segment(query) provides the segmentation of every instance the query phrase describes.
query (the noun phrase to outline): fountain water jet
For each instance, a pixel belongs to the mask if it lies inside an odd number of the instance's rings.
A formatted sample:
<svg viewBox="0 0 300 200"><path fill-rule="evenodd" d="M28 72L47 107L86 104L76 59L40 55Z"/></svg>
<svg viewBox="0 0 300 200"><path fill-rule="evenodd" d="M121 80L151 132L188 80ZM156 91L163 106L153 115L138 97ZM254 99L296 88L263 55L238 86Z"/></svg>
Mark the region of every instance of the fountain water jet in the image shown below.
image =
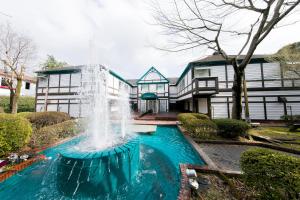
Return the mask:
<svg viewBox="0 0 300 200"><path fill-rule="evenodd" d="M60 152L61 156L60 163L58 166L58 189L65 195L70 196L74 196L78 194L83 193L90 195L105 195L115 193L122 185L130 183L137 173L139 164L139 141L127 134L128 129L127 125L130 119L129 95L126 86L120 83L119 94L114 104L109 94L109 72L105 67L97 65L89 65L81 69L82 74L82 78L80 94L80 99L86 114L87 124L86 133L72 148L66 149ZM116 129L111 120L111 106L117 106L117 115L119 119L115 120L119 122L119 129Z"/></svg>

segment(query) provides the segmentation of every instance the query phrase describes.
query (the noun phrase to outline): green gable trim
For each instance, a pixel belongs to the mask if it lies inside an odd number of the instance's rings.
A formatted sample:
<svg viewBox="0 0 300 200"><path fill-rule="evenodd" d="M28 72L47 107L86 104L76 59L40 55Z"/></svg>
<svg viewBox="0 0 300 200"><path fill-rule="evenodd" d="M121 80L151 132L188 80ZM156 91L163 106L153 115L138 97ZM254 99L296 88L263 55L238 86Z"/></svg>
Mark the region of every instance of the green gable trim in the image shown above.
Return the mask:
<svg viewBox="0 0 300 200"><path fill-rule="evenodd" d="M166 80L166 83L169 83L169 80L159 72L156 68L152 66L149 70L148 69L146 73L144 73L144 74L141 78L137 80L138 85L139 84L143 84L138 82L142 81L143 78L152 70L154 70L161 76Z"/></svg>
<svg viewBox="0 0 300 200"><path fill-rule="evenodd" d="M74 69L55 69L42 71L38 71L35 73L40 74L63 74L76 73L81 71L81 69L77 69L73 68Z"/></svg>
<svg viewBox="0 0 300 200"><path fill-rule="evenodd" d="M132 87L134 86L120 76L111 70L109 70L109 73L120 80L124 82Z"/></svg>
<svg viewBox="0 0 300 200"><path fill-rule="evenodd" d="M35 72L39 75L46 74L63 74L76 73L81 72L81 68L85 66L74 66L72 67L67 67L51 69L45 70L37 71ZM133 87L133 85L131 84L116 73L111 70L109 70L109 73L113 76L129 85L129 86Z"/></svg>
<svg viewBox="0 0 300 200"><path fill-rule="evenodd" d="M149 82L139 83L136 85L141 85L154 84L168 84L168 82L161 82L155 81L153 82Z"/></svg>
<svg viewBox="0 0 300 200"><path fill-rule="evenodd" d="M145 93L141 95L141 99L144 100L154 100L158 99L157 95L154 93L152 93L148 92L150 93Z"/></svg>

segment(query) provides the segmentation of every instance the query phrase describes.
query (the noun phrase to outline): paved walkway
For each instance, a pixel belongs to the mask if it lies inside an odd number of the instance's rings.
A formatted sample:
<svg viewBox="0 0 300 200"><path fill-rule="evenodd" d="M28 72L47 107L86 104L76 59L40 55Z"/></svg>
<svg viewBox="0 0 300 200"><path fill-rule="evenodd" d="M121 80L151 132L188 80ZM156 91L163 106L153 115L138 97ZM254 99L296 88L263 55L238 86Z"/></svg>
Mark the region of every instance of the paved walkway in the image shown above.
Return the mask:
<svg viewBox="0 0 300 200"><path fill-rule="evenodd" d="M240 145L236 145L216 144L198 144L201 149L212 161L219 169L224 170L237 171L241 171L240 164L240 160L241 154L245 151L250 148L253 148L253 146ZM290 154L290 155L299 156L299 155L294 154ZM257 147L255 148L259 148L261 147Z"/></svg>
<svg viewBox="0 0 300 200"><path fill-rule="evenodd" d="M132 123L135 124L151 125L176 125L177 123L176 121L172 121L158 120L133 120Z"/></svg>

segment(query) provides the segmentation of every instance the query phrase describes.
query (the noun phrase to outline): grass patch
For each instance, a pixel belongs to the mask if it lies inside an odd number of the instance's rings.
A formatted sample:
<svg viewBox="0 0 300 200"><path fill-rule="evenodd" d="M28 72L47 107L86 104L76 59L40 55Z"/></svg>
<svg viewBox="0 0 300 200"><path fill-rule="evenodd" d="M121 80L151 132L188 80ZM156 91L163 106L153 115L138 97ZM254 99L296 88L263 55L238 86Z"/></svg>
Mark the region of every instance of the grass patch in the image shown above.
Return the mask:
<svg viewBox="0 0 300 200"><path fill-rule="evenodd" d="M298 150L300 150L300 137L300 132L291 132L288 127L259 127L257 128L251 129L249 130L249 134L259 136L266 136L271 138L272 139L283 141L283 143L280 143L281 146L290 148ZM290 142L294 143L292 144L288 143ZM299 143L299 144L293 144L295 143Z"/></svg>

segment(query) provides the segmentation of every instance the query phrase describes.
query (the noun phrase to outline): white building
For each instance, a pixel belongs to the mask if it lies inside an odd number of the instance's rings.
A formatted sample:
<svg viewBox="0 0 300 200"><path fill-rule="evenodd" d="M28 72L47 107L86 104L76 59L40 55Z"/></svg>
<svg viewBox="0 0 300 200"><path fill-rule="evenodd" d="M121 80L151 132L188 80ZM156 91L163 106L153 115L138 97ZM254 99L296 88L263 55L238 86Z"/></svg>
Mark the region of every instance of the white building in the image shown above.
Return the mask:
<svg viewBox="0 0 300 200"><path fill-rule="evenodd" d="M156 68L152 67L143 75L138 79L126 80L110 70L110 77L108 83L109 93L114 96L117 96L121 84L126 84L130 91L130 101L133 109L141 113L151 110L156 113L173 111L206 113L213 118L227 118L231 116L232 102L232 87L234 71L232 66L226 63L224 59L219 55L213 55L202 59L194 61L188 64L181 75L177 78L167 78L159 72ZM250 118L254 120L278 120L282 115L291 114L300 114L300 79L292 78L287 77L278 63L270 63L265 60L263 55L254 55L246 70L246 76L250 114ZM81 82L81 66L78 66L37 72L38 76L36 110L41 111L45 110L62 111L66 112L75 117L81 117L80 105L79 107L77 92Z"/></svg>
<svg viewBox="0 0 300 200"><path fill-rule="evenodd" d="M36 79L33 77L26 75L25 75L22 82L21 96L30 96L34 97L36 92ZM10 91L5 81L6 77L11 77L10 73L5 72L4 70L0 69L0 96L8 96L10 95ZM16 86L17 81L15 78L14 82L14 86Z"/></svg>

